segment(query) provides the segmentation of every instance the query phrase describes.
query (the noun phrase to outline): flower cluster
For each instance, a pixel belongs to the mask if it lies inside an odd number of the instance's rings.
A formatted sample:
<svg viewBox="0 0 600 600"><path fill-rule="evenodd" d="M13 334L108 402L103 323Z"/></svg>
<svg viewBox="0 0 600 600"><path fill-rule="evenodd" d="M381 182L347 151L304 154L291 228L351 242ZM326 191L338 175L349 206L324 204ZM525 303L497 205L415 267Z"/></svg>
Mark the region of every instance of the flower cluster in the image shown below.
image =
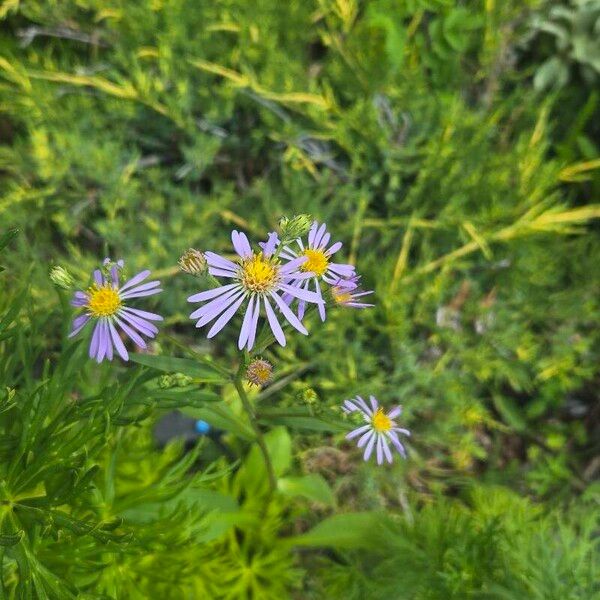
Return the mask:
<svg viewBox="0 0 600 600"><path fill-rule="evenodd" d="M310 306L316 307L322 322L327 318L327 305L357 308L372 307L363 298L373 293L360 289L360 277L352 265L334 261L333 257L343 247L340 241L333 242L325 224L310 220L307 214L281 221L282 238L272 231L267 240L253 248L245 234L234 230L231 235L234 256L225 256L209 251L188 250L179 260L181 271L197 276L212 287L191 295L187 301L202 304L189 315L199 328L208 326L207 338L215 337L239 312L243 315L237 343L239 349L250 351L256 345L259 320L261 316L276 341L283 346L287 343L284 328L287 324L306 336L308 332L303 322ZM124 261L113 262L107 257L101 269L94 270L91 286L76 292L71 304L84 310L73 322L70 337L78 335L90 321L94 323L88 355L97 361L112 360L116 353L125 361L130 357L123 341L128 337L137 348L146 349L145 338L154 338L159 331L153 322L163 320L160 315L129 306L129 300L161 293L159 281L146 281L151 271L144 270L121 284ZM393 461L389 443L404 457L406 453L398 434L410 435L408 430L398 427L394 419L402 413L399 406L385 413L374 397L370 395L370 405L359 396L351 400L346 400L343 407L345 413L359 415L365 423L347 435L348 440L358 437L358 448L365 448L364 459L368 460L375 450L378 463ZM246 366L246 381L260 387L270 383L273 369L272 364L261 358L255 358ZM73 284L71 276L63 268L57 267L51 271L51 279L58 286L68 290Z"/></svg>
<svg viewBox="0 0 600 600"><path fill-rule="evenodd" d="M263 313L274 337L281 346L286 345L286 338L280 322L281 317L300 333L307 335L308 331L302 322L309 304L315 305L323 322L326 317L326 301L322 292L322 285L330 286L333 303L360 308L371 306L355 300L372 292L363 292L358 289L359 278L352 265L332 262L332 256L342 248L342 242L330 243L331 236L325 225L315 221L310 228L307 241L296 238L293 249L289 244L283 247L276 232L270 233L267 241L259 244L260 251L253 250L245 234L237 231L232 231L232 244L237 257L233 260L209 251L204 253L210 275L231 281L224 285L192 295L187 300L191 302L206 302L191 314L190 318L197 319L196 327L212 324L207 334L207 338L213 338L240 310L244 315L238 339L238 348L251 350L255 343L259 317ZM294 301L298 303L296 309L292 310Z"/></svg>

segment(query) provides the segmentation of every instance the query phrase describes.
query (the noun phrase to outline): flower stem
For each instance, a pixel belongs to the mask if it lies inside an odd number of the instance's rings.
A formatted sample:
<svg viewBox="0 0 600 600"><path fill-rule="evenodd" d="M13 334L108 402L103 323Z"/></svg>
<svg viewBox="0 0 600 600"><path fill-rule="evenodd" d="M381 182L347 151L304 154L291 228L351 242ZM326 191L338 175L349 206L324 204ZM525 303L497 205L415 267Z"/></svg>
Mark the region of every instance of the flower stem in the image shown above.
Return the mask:
<svg viewBox="0 0 600 600"><path fill-rule="evenodd" d="M245 410L248 415L250 423L256 435L256 440L263 457L269 481L269 490L268 499L277 490L277 481L274 469L268 449L262 432L259 426L254 409L247 395L242 382L242 371L245 363L242 361L234 380L234 384L241 401Z"/></svg>

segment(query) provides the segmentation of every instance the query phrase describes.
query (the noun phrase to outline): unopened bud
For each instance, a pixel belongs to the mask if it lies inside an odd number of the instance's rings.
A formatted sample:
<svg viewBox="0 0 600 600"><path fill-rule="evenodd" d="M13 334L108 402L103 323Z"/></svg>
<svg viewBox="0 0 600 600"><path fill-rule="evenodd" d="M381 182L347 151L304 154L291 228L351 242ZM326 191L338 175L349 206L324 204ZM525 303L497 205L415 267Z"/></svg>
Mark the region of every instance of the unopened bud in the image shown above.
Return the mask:
<svg viewBox="0 0 600 600"><path fill-rule="evenodd" d="M206 259L202 253L196 249L190 248L179 258L178 263L181 271L196 276L200 276L207 272L207 263Z"/></svg>
<svg viewBox="0 0 600 600"><path fill-rule="evenodd" d="M292 241L306 234L312 225L313 219L309 214L300 214L290 218L286 217L282 217L279 222L279 226L281 233L281 240L284 242Z"/></svg>
<svg viewBox="0 0 600 600"><path fill-rule="evenodd" d="M50 269L49 276L51 280L56 286L66 290L72 289L75 283L74 279L66 269L60 266L55 266Z"/></svg>
<svg viewBox="0 0 600 600"><path fill-rule="evenodd" d="M246 379L253 384L262 387L271 381L273 370L273 366L267 361L263 359L255 359L247 366Z"/></svg>

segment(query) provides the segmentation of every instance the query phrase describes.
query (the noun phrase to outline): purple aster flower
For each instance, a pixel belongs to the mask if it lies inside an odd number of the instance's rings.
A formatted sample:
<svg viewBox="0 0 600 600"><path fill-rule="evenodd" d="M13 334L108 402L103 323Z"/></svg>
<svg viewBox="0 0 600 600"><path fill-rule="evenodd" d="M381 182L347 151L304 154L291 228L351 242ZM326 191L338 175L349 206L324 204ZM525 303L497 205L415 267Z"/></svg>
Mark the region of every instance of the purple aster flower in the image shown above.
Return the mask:
<svg viewBox="0 0 600 600"><path fill-rule="evenodd" d="M350 440L360 436L357 445L360 449L365 447L364 456L365 461L369 460L374 449L376 448L377 463L382 464L384 457L390 464L393 460L389 445L390 441L402 457L406 459L406 451L397 434L410 435L409 430L398 427L394 419L400 415L403 409L399 406L395 407L386 414L379 405L377 399L371 394L370 399L370 406L359 396L351 400L346 400L343 405L343 411L347 413L360 412L366 424L355 429L345 437Z"/></svg>
<svg viewBox="0 0 600 600"><path fill-rule="evenodd" d="M287 294L304 302L323 303L320 295L299 287L295 282L312 277L312 273L299 271L300 267L308 259L304 256L298 257L282 265L277 258L275 252L279 242L276 234L270 233L267 241L261 245L262 251L254 253L245 234L234 230L232 234L232 243L238 258L235 262L209 251L204 253L211 275L231 279L232 283L192 295L188 298L188 302L206 302L203 306L191 313L190 318L198 319L196 327L201 327L214 321L206 336L211 339L229 322L238 310L245 311L238 341L238 348L252 350L255 340L259 315L263 309L268 323L279 345L285 346L286 339L273 306L278 309L280 314L297 330L304 335L308 333L306 329L282 298L281 294Z"/></svg>
<svg viewBox="0 0 600 600"><path fill-rule="evenodd" d="M139 348L146 348L146 344L140 333L152 339L159 331L151 321L159 321L163 319L160 315L126 306L126 301L135 298L153 295L161 292L159 280L142 283L150 274L149 270L142 271L119 287L119 272L125 263L121 260L114 264L107 258L104 262L104 274L99 268L93 272L93 284L85 291L76 291L71 305L82 308L86 311L74 319L69 337L77 335L91 319L95 323L88 355L99 363L105 359L112 360L114 348L123 360L127 361L129 357L118 330L123 331Z"/></svg>
<svg viewBox="0 0 600 600"><path fill-rule="evenodd" d="M331 289L331 294L334 301L338 305L360 309L374 306L373 304L365 303L359 300L362 297L372 294L372 290L366 291L360 290L360 275L355 275L348 279L338 279Z"/></svg>
<svg viewBox="0 0 600 600"><path fill-rule="evenodd" d="M287 246L281 251L281 258L292 261L303 256L307 259L301 266L299 270L313 274L310 278L297 281L299 287L304 290L308 290L312 280L317 296L322 297L320 284L321 280L330 285L334 284L341 279L352 278L355 274L355 268L351 265L331 262L331 258L343 245L339 241L329 245L331 234L327 232L326 224L320 224L314 221L308 234L308 239L306 247L300 239L296 240L299 248L297 251ZM302 299L298 306L299 319L303 318L306 306ZM320 317L323 322L326 316L325 303L318 305Z"/></svg>

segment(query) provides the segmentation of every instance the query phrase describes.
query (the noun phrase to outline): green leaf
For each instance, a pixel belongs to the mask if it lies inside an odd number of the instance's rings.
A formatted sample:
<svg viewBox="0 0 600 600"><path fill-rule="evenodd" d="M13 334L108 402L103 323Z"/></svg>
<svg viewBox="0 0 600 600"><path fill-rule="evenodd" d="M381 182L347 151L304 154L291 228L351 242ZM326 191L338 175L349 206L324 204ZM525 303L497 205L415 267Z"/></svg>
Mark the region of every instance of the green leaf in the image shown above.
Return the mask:
<svg viewBox="0 0 600 600"><path fill-rule="evenodd" d="M298 477L288 477L279 479L278 484L278 489L282 494L290 496L302 496L310 500L330 506L335 505L335 497L330 487L323 477L317 474L309 474L309 475Z"/></svg>
<svg viewBox="0 0 600 600"><path fill-rule="evenodd" d="M20 530L15 533L9 534L0 534L0 546L13 546L17 544L22 538L24 533L23 530Z"/></svg>
<svg viewBox="0 0 600 600"><path fill-rule="evenodd" d="M134 362L163 372L172 373L182 373L195 379L213 383L218 383L226 381L217 368L205 363L196 361L189 359L143 354L132 354L129 359Z"/></svg>
<svg viewBox="0 0 600 600"><path fill-rule="evenodd" d="M349 513L334 515L326 519L304 534L286 539L288 543L297 546L348 548L369 548L375 545L373 531L380 525L381 514L373 512L363 512L361 513Z"/></svg>
<svg viewBox="0 0 600 600"><path fill-rule="evenodd" d="M494 396L494 405L506 423L516 431L525 431L527 428L527 423L521 410L511 398L498 394Z"/></svg>

